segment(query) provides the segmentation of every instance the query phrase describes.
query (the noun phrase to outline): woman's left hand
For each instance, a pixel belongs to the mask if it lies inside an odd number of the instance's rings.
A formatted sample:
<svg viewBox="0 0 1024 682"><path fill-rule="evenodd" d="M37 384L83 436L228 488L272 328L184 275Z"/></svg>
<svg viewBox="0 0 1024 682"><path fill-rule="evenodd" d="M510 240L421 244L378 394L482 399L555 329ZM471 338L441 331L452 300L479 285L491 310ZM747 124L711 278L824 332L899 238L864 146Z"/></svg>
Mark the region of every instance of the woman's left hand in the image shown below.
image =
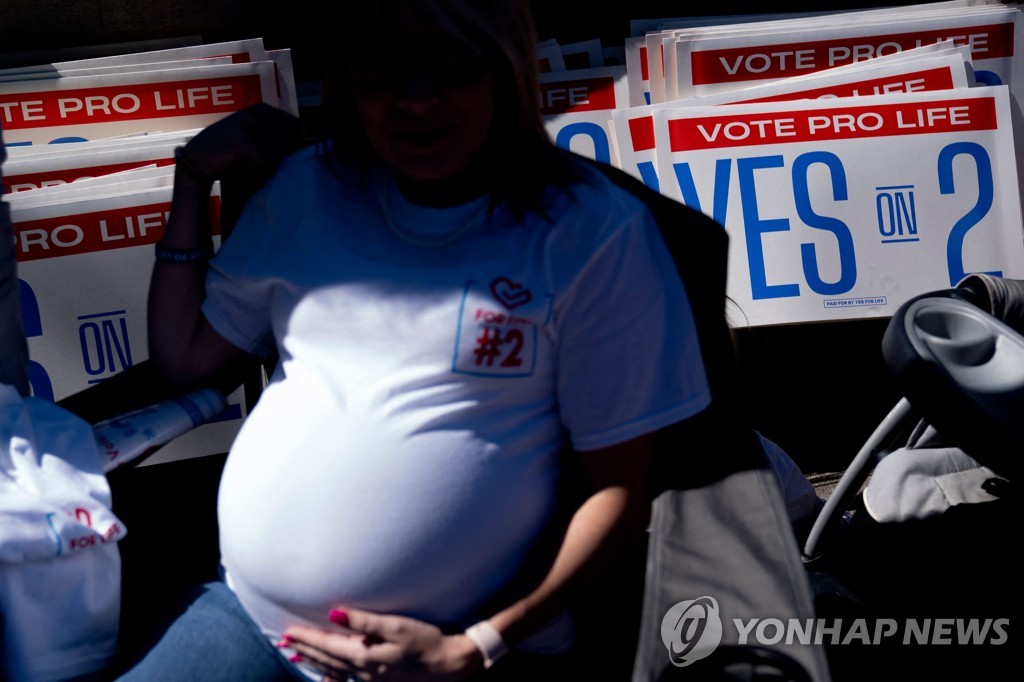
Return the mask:
<svg viewBox="0 0 1024 682"><path fill-rule="evenodd" d="M282 645L297 652L303 663L323 673L326 680L346 681L352 678L369 681L440 680L463 680L482 668L482 655L471 640L464 635L446 635L433 624L402 616L384 615L353 609L331 610L330 619L351 633L330 632L310 627L294 626L285 631Z"/></svg>

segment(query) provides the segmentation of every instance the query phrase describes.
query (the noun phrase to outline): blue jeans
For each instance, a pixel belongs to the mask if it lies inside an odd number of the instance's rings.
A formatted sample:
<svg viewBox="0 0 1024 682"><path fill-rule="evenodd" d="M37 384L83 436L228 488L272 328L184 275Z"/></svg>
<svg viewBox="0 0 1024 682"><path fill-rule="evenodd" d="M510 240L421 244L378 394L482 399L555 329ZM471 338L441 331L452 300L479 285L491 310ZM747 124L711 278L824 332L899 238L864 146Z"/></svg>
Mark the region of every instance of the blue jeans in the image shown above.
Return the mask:
<svg viewBox="0 0 1024 682"><path fill-rule="evenodd" d="M221 682L237 680L248 682L309 682L308 678L287 662L248 616L232 592L221 581L203 585L201 591L184 612L173 622L153 648L119 678L116 682ZM489 682L519 682L535 680L595 679L578 674L585 668L570 655L546 656L525 654L513 651L495 667L473 678Z"/></svg>
<svg viewBox="0 0 1024 682"><path fill-rule="evenodd" d="M222 581L205 584L185 611L170 626L155 645L118 680L122 682L223 682L227 680L244 680L248 682L309 682L306 678L285 659L248 616L230 589Z"/></svg>

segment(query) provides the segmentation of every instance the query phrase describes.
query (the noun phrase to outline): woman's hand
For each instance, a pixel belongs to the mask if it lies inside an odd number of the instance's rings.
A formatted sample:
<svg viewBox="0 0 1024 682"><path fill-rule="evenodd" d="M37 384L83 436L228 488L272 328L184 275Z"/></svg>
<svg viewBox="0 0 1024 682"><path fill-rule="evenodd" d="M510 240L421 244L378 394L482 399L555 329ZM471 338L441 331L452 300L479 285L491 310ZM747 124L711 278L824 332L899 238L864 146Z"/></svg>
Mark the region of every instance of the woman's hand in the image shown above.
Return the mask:
<svg viewBox="0 0 1024 682"><path fill-rule="evenodd" d="M296 651L302 662L324 674L325 679L344 681L352 677L362 680L384 681L427 680L463 680L483 668L482 655L471 640L464 635L446 635L437 627L425 622L401 616L383 615L352 609L330 611L330 619L350 633L329 632L309 627L294 626L286 631L279 645Z"/></svg>
<svg viewBox="0 0 1024 682"><path fill-rule="evenodd" d="M261 186L273 173L280 161L301 147L304 141L299 119L288 113L264 103L260 103L241 110L205 128L192 139L181 152L184 157L183 163L192 175L211 180L238 179L251 186Z"/></svg>

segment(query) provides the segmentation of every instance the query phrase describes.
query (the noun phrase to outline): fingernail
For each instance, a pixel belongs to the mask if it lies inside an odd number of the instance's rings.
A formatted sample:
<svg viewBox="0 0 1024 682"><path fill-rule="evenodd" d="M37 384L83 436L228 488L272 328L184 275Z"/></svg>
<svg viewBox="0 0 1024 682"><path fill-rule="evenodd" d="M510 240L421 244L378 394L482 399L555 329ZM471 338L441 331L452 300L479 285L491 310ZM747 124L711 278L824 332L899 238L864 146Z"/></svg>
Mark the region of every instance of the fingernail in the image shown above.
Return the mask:
<svg viewBox="0 0 1024 682"><path fill-rule="evenodd" d="M296 654L292 656L291 656L288 660L293 663L299 663L303 661L303 658L301 654Z"/></svg>
<svg viewBox="0 0 1024 682"><path fill-rule="evenodd" d="M284 637L274 644L278 648L288 648L291 643L287 638Z"/></svg>
<svg viewBox="0 0 1024 682"><path fill-rule="evenodd" d="M328 619L337 625L344 627L349 627L349 618L347 612L337 609L332 609L329 613Z"/></svg>

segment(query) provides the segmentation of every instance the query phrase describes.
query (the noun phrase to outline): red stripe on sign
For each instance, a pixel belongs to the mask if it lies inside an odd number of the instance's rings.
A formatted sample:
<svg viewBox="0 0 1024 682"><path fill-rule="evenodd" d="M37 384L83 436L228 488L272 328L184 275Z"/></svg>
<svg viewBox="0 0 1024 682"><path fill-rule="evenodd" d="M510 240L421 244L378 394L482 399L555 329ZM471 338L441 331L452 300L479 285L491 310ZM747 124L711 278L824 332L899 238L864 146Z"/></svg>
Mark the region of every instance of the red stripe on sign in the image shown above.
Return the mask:
<svg viewBox="0 0 1024 682"><path fill-rule="evenodd" d="M249 52L245 52L217 55L213 55L212 58L223 57L231 57L231 64L246 63L251 63L251 58ZM204 59L208 57L203 57L199 59Z"/></svg>
<svg viewBox="0 0 1024 682"><path fill-rule="evenodd" d="M969 45L974 60L1010 57L1014 54L1014 24L1008 23L840 39L832 39L784 44L751 46L699 51L691 53L691 80L694 85L699 85L780 78L811 73L825 69L896 53L945 40L951 40L956 46Z"/></svg>
<svg viewBox="0 0 1024 682"><path fill-rule="evenodd" d="M9 175L2 177L9 192L14 193L27 190L66 184L82 179L86 179L151 165L166 166L175 164L172 155L162 159L143 160L83 168L44 171L40 172Z"/></svg>
<svg viewBox="0 0 1024 682"><path fill-rule="evenodd" d="M828 109L683 118L668 120L670 147L672 152L760 145L971 131L997 129L997 118L994 98L963 99L867 106L856 106Z"/></svg>
<svg viewBox="0 0 1024 682"><path fill-rule="evenodd" d="M655 134L654 129L653 116L645 116L628 120L629 128L634 152L645 151L655 148Z"/></svg>
<svg viewBox="0 0 1024 682"><path fill-rule="evenodd" d="M758 103L778 101L789 101L802 98L841 97L953 89L953 79L949 67L942 67L903 74L799 91L767 97L739 101L734 103Z"/></svg>
<svg viewBox="0 0 1024 682"><path fill-rule="evenodd" d="M13 130L147 119L156 119L183 116L230 113L263 100L259 75L252 75L89 88L51 92L20 93L0 95L0 125L9 130Z"/></svg>
<svg viewBox="0 0 1024 682"><path fill-rule="evenodd" d="M22 262L119 249L155 243L162 236L171 202L109 210L76 215L17 222L14 226L17 261ZM220 234L220 198L215 196L210 199L212 234Z"/></svg>
<svg viewBox="0 0 1024 682"><path fill-rule="evenodd" d="M543 116L586 111L608 110L616 108L614 84L614 79L610 77L583 79L553 83L541 83L540 92L541 103L540 110Z"/></svg>
<svg viewBox="0 0 1024 682"><path fill-rule="evenodd" d="M647 60L647 47L641 47L639 51L640 57L641 81L649 81L649 68Z"/></svg>

